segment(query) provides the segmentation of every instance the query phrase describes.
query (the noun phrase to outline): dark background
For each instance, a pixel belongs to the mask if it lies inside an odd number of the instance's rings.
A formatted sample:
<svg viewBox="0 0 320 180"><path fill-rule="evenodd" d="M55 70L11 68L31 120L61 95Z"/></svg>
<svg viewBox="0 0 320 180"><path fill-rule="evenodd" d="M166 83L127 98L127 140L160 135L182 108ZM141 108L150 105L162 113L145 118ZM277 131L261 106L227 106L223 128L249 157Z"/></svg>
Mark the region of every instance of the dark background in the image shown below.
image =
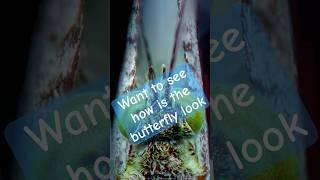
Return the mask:
<svg viewBox="0 0 320 180"><path fill-rule="evenodd" d="M295 47L294 51L295 53L295 58L297 61L299 89L300 95L318 131L318 136L320 132L320 84L320 46L319 42L320 38L319 32L319 9L315 1L309 0L291 0L291 9ZM318 138L317 142L306 150L307 158L307 163L306 163L309 179L316 180L320 179L319 167L320 159L320 140Z"/></svg>
<svg viewBox="0 0 320 180"><path fill-rule="evenodd" d="M111 6L110 11L111 9L110 36L110 57L110 67L111 65L110 71L111 79L110 77L110 82L111 99L115 99L115 93L113 93L117 91L117 86L119 79L122 63L124 58L123 58L126 45L127 33L127 29L131 12L132 0L128 0L126 1L122 1L120 4L119 1L111 1L110 6Z"/></svg>
<svg viewBox="0 0 320 180"><path fill-rule="evenodd" d="M1 129L0 150L0 160L1 164L0 173L0 179L10 179L11 169L14 158L4 138L3 134L5 126L10 122L18 118L16 111L20 93L24 84L26 66L28 61L30 44L33 31L36 24L36 19L38 15L38 6L41 0L28 0L26 1L2 1L1 4L1 50L1 68L0 72L1 84L1 110L0 125ZM318 131L320 130L320 82L319 75L320 64L319 29L318 8L316 1L308 0L289 0L291 3L292 20L294 29L295 53L298 66L299 78L298 76L300 94L317 127ZM111 37L110 41L111 53L111 84L117 84L122 62L126 40L128 20L130 13L132 0L126 1L111 1L111 18L110 27ZM320 144L318 139L317 143L307 150L307 168L310 178L315 180L320 179L319 171L320 155ZM111 86L111 92L115 92L116 86Z"/></svg>
<svg viewBox="0 0 320 180"><path fill-rule="evenodd" d="M39 0L28 0L26 1L5 1L1 2L1 13L0 17L1 29L1 66L0 75L1 89L0 87L1 105L0 130L1 135L0 144L0 158L1 162L0 175L4 180L10 180L11 169L14 158L4 138L4 130L6 125L17 118L16 112L20 93L22 89L26 71L26 66L28 61L29 51L32 35L37 16Z"/></svg>

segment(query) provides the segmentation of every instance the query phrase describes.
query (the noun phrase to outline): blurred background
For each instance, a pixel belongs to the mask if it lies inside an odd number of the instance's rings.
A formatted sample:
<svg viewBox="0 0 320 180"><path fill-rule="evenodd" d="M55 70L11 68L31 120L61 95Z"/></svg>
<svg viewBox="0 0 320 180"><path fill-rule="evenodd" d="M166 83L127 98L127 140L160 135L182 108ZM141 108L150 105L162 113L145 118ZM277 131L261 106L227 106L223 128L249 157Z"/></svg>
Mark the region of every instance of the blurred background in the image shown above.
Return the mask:
<svg viewBox="0 0 320 180"><path fill-rule="evenodd" d="M2 44L1 49L1 69L0 73L1 83L1 115L0 122L1 131L0 158L1 162L0 179L9 180L12 178L12 174L16 173L20 174L21 170L16 164L15 159L3 135L6 125L20 117L19 110L19 104L21 100L24 87L27 75L27 67L30 55L30 49L37 25L41 8L42 0L29 0L27 1L5 1L1 3L1 22L2 36L1 40ZM320 126L320 42L318 12L318 7L316 1L308 0L290 0L288 2L293 34L293 51L296 61L298 86L301 97L311 117L319 132ZM110 12L111 16L110 27L110 51L111 53L110 60L118 63L112 63L112 67L108 67L108 71L113 75L110 84L117 84L123 57L126 44L127 28L131 12L132 0L126 1L112 1L110 5ZM306 150L306 155L307 161L306 168L309 179L316 180L320 178L319 168L320 158L320 140ZM111 85L111 91L115 92L117 87Z"/></svg>

